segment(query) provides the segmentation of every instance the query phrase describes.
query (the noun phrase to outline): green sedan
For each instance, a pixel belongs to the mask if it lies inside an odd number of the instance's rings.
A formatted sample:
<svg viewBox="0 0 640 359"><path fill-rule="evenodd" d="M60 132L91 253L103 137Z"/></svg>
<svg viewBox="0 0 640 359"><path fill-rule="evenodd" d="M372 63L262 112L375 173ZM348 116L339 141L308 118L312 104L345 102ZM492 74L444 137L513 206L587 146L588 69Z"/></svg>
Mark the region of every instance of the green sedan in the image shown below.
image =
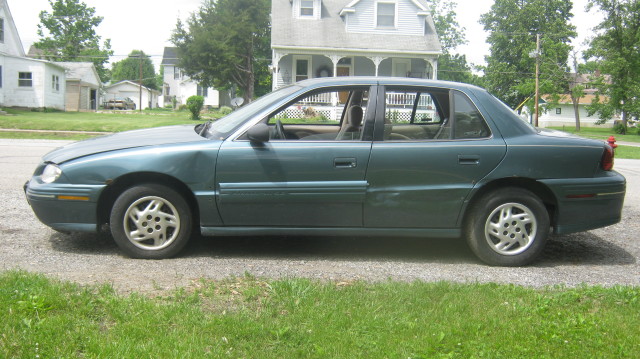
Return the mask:
<svg viewBox="0 0 640 359"><path fill-rule="evenodd" d="M489 265L518 266L529 264L541 255L550 232L562 234L608 226L620 221L626 185L624 177L613 170L613 151L606 143L532 127L485 90L465 84L415 79L371 77L347 77L306 80L273 92L212 123L130 131L71 144L46 154L25 187L26 196L37 217L45 224L61 232L86 232L109 231L122 251L133 258L161 259L176 256L196 233L208 236L286 235L418 237L431 238L464 238L478 258Z"/></svg>

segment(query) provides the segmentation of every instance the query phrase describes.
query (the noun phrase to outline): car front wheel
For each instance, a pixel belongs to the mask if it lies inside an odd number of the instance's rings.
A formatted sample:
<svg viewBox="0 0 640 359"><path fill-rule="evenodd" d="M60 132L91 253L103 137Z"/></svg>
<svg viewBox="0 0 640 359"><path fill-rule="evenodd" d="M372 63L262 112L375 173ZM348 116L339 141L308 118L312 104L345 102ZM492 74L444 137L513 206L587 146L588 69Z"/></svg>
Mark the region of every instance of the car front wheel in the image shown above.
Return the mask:
<svg viewBox="0 0 640 359"><path fill-rule="evenodd" d="M466 227L466 239L471 249L477 257L487 264L501 266L522 266L530 263L539 257L543 250L549 233L550 226L549 215L546 208L540 199L531 192L520 188L506 188L488 193L474 203Z"/></svg>
<svg viewBox="0 0 640 359"><path fill-rule="evenodd" d="M179 253L187 243L191 234L193 220L190 207L183 197L175 191L165 186L153 184L147 184L130 188L121 194L117 199L111 211L110 222L111 233L118 246L130 257L148 259L160 259L172 257Z"/></svg>

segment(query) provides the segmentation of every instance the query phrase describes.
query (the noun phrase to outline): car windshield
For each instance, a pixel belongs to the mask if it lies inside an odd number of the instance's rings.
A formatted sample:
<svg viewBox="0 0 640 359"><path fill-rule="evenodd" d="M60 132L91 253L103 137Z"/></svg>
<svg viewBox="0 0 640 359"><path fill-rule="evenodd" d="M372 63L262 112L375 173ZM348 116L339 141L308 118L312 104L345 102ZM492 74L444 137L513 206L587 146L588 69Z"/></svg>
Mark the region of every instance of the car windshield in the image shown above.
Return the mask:
<svg viewBox="0 0 640 359"><path fill-rule="evenodd" d="M247 120L262 110L266 106L299 90L302 87L295 85L291 85L277 90L259 98L211 124L206 132L205 137L210 138L223 139L230 135L234 131Z"/></svg>

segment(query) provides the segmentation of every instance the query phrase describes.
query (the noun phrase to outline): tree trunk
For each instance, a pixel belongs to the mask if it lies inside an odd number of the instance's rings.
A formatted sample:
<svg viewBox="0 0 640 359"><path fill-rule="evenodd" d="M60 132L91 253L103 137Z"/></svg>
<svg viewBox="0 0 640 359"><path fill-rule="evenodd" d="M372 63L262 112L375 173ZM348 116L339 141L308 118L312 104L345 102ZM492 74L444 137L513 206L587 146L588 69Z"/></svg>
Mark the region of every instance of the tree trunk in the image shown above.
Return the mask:
<svg viewBox="0 0 640 359"><path fill-rule="evenodd" d="M579 103L579 99L572 97L572 101L574 110L575 120L576 132L580 132L581 128L580 127L580 122Z"/></svg>

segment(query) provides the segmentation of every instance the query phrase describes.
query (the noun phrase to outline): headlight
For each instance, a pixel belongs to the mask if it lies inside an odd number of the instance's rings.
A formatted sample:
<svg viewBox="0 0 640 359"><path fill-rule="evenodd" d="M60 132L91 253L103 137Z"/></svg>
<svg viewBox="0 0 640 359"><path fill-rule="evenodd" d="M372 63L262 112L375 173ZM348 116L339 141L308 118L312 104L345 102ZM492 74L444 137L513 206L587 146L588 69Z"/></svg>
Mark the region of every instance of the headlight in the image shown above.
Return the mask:
<svg viewBox="0 0 640 359"><path fill-rule="evenodd" d="M42 182L47 183L51 183L58 179L61 175L62 171L57 165L53 164L48 164L44 169L42 174L41 177Z"/></svg>

